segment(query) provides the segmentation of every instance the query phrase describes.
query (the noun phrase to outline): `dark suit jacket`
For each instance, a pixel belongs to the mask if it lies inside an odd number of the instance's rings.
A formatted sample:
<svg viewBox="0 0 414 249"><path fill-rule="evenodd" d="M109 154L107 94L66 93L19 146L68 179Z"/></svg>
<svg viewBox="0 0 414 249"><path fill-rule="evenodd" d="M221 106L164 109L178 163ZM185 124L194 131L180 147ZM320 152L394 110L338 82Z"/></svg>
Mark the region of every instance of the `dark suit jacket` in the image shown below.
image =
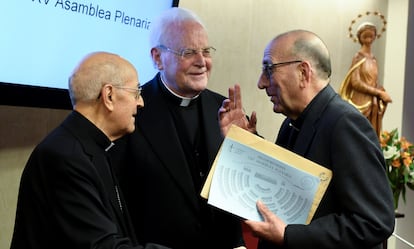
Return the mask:
<svg viewBox="0 0 414 249"><path fill-rule="evenodd" d="M18 200L15 228L10 249L21 249L90 248L110 249L119 248L143 248L142 246L138 246L125 207L121 207L123 201L122 196L117 196L111 170L105 150L110 148L111 142L106 136L88 120L75 110L66 118L64 122L43 140L35 149L30 157L22 175ZM151 245L147 248L166 248Z"/></svg>
<svg viewBox="0 0 414 249"><path fill-rule="evenodd" d="M126 154L123 158L125 167L121 174L121 182L133 221L136 226L137 237L143 241L150 241L163 244L175 248L234 248L242 243L241 225L238 219L217 210L207 205L205 200L201 199L199 190L195 190L184 149L180 142L179 128L174 123L171 108L171 103L161 91L162 84L158 74L154 79L143 85L143 95L145 107L139 110L136 120L136 131L119 143L127 141ZM205 136L205 145L208 159L207 163L210 167L223 140L218 123L218 110L225 98L218 94L205 89L198 97L202 115L202 132Z"/></svg>
<svg viewBox="0 0 414 249"><path fill-rule="evenodd" d="M380 244L390 236L394 227L394 211L392 195L386 175L384 158L375 132L367 119L360 112L340 98L334 91L330 85L320 92L305 110L302 125L296 141L291 150L333 171L333 178L327 191L313 219L309 225L288 225L285 231L285 248L319 248L347 248L351 249L364 248L381 248ZM286 119L282 125L276 143L285 147L289 147L289 137L296 131L289 124L292 120ZM259 248L276 248L267 245L263 242Z"/></svg>

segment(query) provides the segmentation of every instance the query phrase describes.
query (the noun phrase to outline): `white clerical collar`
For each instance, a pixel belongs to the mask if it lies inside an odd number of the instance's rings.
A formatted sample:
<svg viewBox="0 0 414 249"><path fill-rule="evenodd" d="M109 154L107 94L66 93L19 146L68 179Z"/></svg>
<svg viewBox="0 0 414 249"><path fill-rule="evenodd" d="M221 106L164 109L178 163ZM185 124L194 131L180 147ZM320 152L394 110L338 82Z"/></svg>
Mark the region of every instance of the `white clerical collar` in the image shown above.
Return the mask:
<svg viewBox="0 0 414 249"><path fill-rule="evenodd" d="M196 99L197 97L198 99L199 94L191 98L181 96L173 92L168 86L165 82L162 75L161 76L161 81L167 90L173 95L180 99L181 99L180 106L186 107L187 106L191 103L191 101Z"/></svg>

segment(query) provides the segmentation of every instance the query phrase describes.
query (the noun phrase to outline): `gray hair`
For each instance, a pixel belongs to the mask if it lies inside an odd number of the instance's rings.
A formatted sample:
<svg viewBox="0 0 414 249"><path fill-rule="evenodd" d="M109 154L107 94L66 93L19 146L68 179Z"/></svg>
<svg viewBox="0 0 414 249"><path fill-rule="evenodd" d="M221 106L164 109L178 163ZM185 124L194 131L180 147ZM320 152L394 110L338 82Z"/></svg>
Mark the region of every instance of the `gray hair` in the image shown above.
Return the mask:
<svg viewBox="0 0 414 249"><path fill-rule="evenodd" d="M200 18L196 14L189 10L184 8L177 7L173 7L165 11L158 17L152 22L149 36L151 49L160 45L164 45L167 41L172 39L175 34L170 31L171 25L176 24L178 25L184 22L189 21L193 21L198 23L205 29L206 29Z"/></svg>
<svg viewBox="0 0 414 249"><path fill-rule="evenodd" d="M319 77L327 79L331 76L331 64L329 51L326 45L319 36L312 32L303 30L298 30L297 33L299 34L292 47L291 53L301 58L309 60L316 69Z"/></svg>

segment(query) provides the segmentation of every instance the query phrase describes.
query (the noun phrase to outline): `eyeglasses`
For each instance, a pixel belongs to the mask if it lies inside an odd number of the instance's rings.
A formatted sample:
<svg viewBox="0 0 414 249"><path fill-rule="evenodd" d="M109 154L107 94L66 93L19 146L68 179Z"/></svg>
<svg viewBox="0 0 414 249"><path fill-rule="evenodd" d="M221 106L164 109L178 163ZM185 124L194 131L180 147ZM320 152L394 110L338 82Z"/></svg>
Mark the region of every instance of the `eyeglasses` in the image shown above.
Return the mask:
<svg viewBox="0 0 414 249"><path fill-rule="evenodd" d="M113 87L123 90L127 91L131 93L134 93L134 95L133 95L136 100L141 96L142 89L139 85L139 83L137 88L131 88L122 86L114 85L113 86Z"/></svg>
<svg viewBox="0 0 414 249"><path fill-rule="evenodd" d="M188 59L192 58L198 54L200 52L202 53L203 57L207 58L211 58L214 54L216 50L215 48L210 46L210 47L201 48L199 49L185 48L178 51L170 48L163 45L159 45L158 48L163 49L167 51L177 55L181 57L181 58Z"/></svg>
<svg viewBox="0 0 414 249"><path fill-rule="evenodd" d="M262 67L262 73L265 74L266 78L269 80L271 77L273 73L273 70L278 67L295 63L299 63L304 62L301 60L295 60L291 61L277 63L269 64L264 64Z"/></svg>

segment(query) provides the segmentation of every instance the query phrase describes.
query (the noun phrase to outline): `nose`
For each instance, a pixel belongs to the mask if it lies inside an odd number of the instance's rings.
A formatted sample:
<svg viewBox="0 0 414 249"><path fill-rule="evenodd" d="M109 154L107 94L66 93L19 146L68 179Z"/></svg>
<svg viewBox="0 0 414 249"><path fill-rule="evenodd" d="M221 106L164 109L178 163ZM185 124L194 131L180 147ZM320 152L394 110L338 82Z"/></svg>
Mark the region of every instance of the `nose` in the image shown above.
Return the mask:
<svg viewBox="0 0 414 249"><path fill-rule="evenodd" d="M144 106L144 101L142 96L140 94L136 101L137 105L137 108L143 108Z"/></svg>
<svg viewBox="0 0 414 249"><path fill-rule="evenodd" d="M194 59L196 64L200 67L204 67L206 64L206 60L207 58L203 55L202 51L198 51L195 55L194 53Z"/></svg>
<svg viewBox="0 0 414 249"><path fill-rule="evenodd" d="M262 72L258 80L258 81L257 85L259 89L264 89L268 87L269 86L269 82L268 78L264 75L266 74Z"/></svg>

